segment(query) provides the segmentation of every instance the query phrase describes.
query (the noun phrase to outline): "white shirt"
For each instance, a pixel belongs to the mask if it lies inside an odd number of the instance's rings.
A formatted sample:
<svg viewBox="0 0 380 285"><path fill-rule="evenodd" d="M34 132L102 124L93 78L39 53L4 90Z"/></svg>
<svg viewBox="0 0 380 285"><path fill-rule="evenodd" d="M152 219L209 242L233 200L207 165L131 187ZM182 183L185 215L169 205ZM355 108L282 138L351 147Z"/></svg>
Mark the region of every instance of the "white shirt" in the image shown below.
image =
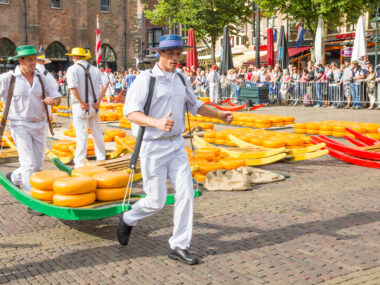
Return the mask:
<svg viewBox="0 0 380 285"><path fill-rule="evenodd" d="M156 64L152 70L152 74L149 69L141 73L132 84L127 94L123 111L126 118L131 112L140 112L144 113L144 107L148 94L150 77L155 77L156 81L149 113L149 117L157 118L161 118L172 112L171 118L175 121L171 132L166 132L150 127L146 127L144 137L144 139L157 139L161 137L166 137L174 135L181 135L185 130L185 122L186 102L190 113L196 115L203 102L198 100L188 80L185 79L185 87L179 76L178 71L170 72L162 71ZM132 132L134 136L137 136L139 125L132 123Z"/></svg>
<svg viewBox="0 0 380 285"><path fill-rule="evenodd" d="M215 70L211 70L208 76L207 77L207 81L210 83L219 83L221 81L221 77L220 76Z"/></svg>
<svg viewBox="0 0 380 285"><path fill-rule="evenodd" d="M81 98L85 103L85 71L82 67L78 65L78 63L82 64L86 69L88 64L85 60L79 60L77 63L70 66L66 73L67 87L69 89L73 88L77 88L79 92ZM89 73L91 77L94 89L96 101L99 98L102 87L106 85L110 81L108 81L107 77L103 76L99 69L94 66L90 66ZM88 79L88 103L90 104L95 103L93 97L90 81ZM70 100L71 100L72 104L78 103L78 102L72 93Z"/></svg>
<svg viewBox="0 0 380 285"><path fill-rule="evenodd" d="M39 80L37 76L38 71L34 71L33 85L31 86L28 80L23 75L20 69L20 66L17 66L14 71L15 83L13 95L8 116L8 120L14 125L18 124L23 125L27 122L32 122L41 121L46 118L46 113L44 103L41 102L42 98L42 88ZM9 71L0 75L0 97L6 102L9 87L13 71ZM46 77L40 74L40 76L44 86L46 97L55 98L61 97L57 90L53 88Z"/></svg>
<svg viewBox="0 0 380 285"><path fill-rule="evenodd" d="M58 90L59 87L57 82L52 74L49 72L48 71L46 75L44 75L45 70L46 70L44 65L42 64L36 64L36 68L42 75L46 76L46 77L50 83L54 90Z"/></svg>

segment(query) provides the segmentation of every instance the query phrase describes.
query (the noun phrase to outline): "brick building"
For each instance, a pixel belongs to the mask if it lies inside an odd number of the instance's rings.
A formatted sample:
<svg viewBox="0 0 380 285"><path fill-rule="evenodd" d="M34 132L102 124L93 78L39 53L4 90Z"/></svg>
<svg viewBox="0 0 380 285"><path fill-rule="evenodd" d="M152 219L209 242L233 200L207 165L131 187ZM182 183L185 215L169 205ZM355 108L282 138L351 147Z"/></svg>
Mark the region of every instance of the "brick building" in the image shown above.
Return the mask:
<svg viewBox="0 0 380 285"><path fill-rule="evenodd" d="M114 70L124 70L135 65L135 57L138 51L137 12L137 0L31 0L0 0L0 57L5 58L15 53L15 46L29 44L34 45L38 50L41 45L47 57L52 59L51 69L57 70L66 68L70 63L64 54L77 46L88 47L95 61L96 15L100 15L100 24L103 61L101 65L110 67Z"/></svg>

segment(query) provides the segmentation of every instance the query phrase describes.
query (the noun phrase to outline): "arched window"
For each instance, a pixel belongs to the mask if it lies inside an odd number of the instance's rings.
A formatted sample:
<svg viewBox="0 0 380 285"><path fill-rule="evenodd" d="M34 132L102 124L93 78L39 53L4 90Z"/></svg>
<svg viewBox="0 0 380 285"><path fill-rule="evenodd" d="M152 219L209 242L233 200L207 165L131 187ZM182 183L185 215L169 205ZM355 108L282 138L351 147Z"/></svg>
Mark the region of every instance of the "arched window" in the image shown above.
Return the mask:
<svg viewBox="0 0 380 285"><path fill-rule="evenodd" d="M45 53L46 58L48 58L52 60L66 60L67 58L67 56L65 55L67 52L64 46L60 43L56 41L54 42L53 42L46 48Z"/></svg>
<svg viewBox="0 0 380 285"><path fill-rule="evenodd" d="M114 53L112 48L108 45L107 44L103 44L101 47L102 55L102 61L111 62L115 62L116 60L115 53Z"/></svg>
<svg viewBox="0 0 380 285"><path fill-rule="evenodd" d="M101 46L102 60L100 64L100 67L105 68L109 67L110 68L113 70L116 70L116 56L112 48L107 44L104 44Z"/></svg>
<svg viewBox="0 0 380 285"><path fill-rule="evenodd" d="M14 43L8 39L6 38L1 38L0 41L0 57L8 57L16 55L16 47Z"/></svg>

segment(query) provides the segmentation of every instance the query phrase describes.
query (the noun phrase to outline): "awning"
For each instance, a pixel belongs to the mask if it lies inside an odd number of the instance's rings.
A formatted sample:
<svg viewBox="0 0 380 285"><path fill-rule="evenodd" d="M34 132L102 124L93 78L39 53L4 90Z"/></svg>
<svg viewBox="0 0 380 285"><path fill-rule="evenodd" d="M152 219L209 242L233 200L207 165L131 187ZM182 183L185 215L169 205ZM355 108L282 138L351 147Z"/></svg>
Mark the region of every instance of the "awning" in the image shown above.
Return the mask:
<svg viewBox="0 0 380 285"><path fill-rule="evenodd" d="M308 47L292 48L288 48L288 51L289 57L292 57L306 50L312 49L311 48L311 46L306 46ZM260 65L266 65L267 63L267 55L262 55L264 56L260 56ZM248 66L252 64L255 65L256 61L257 60L253 59L243 63L244 66ZM275 58L277 58L277 51L275 51Z"/></svg>

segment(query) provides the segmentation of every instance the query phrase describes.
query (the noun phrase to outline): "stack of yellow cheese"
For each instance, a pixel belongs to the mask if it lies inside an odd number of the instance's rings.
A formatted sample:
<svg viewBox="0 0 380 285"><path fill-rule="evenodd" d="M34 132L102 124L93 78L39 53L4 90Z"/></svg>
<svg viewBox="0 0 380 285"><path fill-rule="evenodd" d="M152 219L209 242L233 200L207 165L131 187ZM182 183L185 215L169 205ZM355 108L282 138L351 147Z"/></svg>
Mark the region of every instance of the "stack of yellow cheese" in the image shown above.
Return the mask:
<svg viewBox="0 0 380 285"><path fill-rule="evenodd" d="M96 174L92 177L97 181L96 198L99 201L112 201L119 200L123 199L126 193L129 176L129 173L122 171L117 171L113 172L104 172ZM127 194L129 196L129 188Z"/></svg>
<svg viewBox="0 0 380 285"><path fill-rule="evenodd" d="M57 170L43 170L45 171L34 172L30 178L30 183L32 187L31 192L31 196L37 199L45 201L52 201L55 193L53 189L53 185L56 180L69 177L69 175L65 172Z"/></svg>
<svg viewBox="0 0 380 285"><path fill-rule="evenodd" d="M131 125L130 121L123 116L124 117L119 118L119 126L123 128L130 129L131 129Z"/></svg>
<svg viewBox="0 0 380 285"><path fill-rule="evenodd" d="M105 130L104 141L106 142L110 142L115 141L115 137L120 137L118 138L125 137L126 135L126 131L120 129L116 129L116 128L114 129L109 129Z"/></svg>

